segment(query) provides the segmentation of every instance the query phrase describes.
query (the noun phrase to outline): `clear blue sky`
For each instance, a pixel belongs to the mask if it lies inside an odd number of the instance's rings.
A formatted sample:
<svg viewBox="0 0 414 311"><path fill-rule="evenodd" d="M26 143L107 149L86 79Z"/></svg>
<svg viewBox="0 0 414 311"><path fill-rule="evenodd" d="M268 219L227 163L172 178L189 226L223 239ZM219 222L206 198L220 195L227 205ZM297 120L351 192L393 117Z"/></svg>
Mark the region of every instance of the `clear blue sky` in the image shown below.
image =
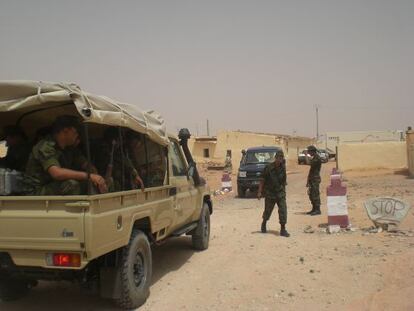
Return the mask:
<svg viewBox="0 0 414 311"><path fill-rule="evenodd" d="M404 129L409 125L414 126L414 1L348 0L304 1L195 1L60 1L0 0L0 79L23 79L66 82L75 82L86 90L159 111L168 122L169 130L175 132L176 128L185 126L205 134L205 120L209 118L213 133L219 129L236 129L291 134L294 130L301 135L315 135L315 105L320 105L320 131Z"/></svg>

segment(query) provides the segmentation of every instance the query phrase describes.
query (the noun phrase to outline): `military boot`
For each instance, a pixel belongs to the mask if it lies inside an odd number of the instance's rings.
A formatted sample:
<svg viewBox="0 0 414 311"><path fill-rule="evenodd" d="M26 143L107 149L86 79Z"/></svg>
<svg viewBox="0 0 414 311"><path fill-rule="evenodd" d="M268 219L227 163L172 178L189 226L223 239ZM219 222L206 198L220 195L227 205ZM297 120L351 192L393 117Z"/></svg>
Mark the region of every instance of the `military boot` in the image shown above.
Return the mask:
<svg viewBox="0 0 414 311"><path fill-rule="evenodd" d="M266 225L266 221L264 219L261 225L261 231L262 233L266 233L267 231Z"/></svg>
<svg viewBox="0 0 414 311"><path fill-rule="evenodd" d="M314 211L309 214L312 216L321 215L321 213L320 206L316 206Z"/></svg>
<svg viewBox="0 0 414 311"><path fill-rule="evenodd" d="M286 237L289 237L290 235L287 231L284 224L281 225L280 236Z"/></svg>
<svg viewBox="0 0 414 311"><path fill-rule="evenodd" d="M306 212L307 215L312 215L312 214L315 210L315 208L312 204L312 208L311 211Z"/></svg>

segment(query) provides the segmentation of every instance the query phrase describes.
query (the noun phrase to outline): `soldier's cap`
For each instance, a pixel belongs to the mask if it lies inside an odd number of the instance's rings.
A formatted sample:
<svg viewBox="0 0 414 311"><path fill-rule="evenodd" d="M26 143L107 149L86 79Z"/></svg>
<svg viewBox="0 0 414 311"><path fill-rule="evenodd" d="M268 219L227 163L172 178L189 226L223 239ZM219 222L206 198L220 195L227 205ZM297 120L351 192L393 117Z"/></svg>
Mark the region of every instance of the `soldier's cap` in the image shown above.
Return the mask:
<svg viewBox="0 0 414 311"><path fill-rule="evenodd" d="M20 137L26 138L26 136L24 132L21 128L21 127L14 125L10 125L3 128L4 136L6 137L10 136L11 137L22 136Z"/></svg>
<svg viewBox="0 0 414 311"><path fill-rule="evenodd" d="M275 157L275 158L280 157L284 158L284 152L281 150L280 150L276 152Z"/></svg>
<svg viewBox="0 0 414 311"><path fill-rule="evenodd" d="M317 150L315 146L311 145L307 147L307 150L310 152L316 152Z"/></svg>

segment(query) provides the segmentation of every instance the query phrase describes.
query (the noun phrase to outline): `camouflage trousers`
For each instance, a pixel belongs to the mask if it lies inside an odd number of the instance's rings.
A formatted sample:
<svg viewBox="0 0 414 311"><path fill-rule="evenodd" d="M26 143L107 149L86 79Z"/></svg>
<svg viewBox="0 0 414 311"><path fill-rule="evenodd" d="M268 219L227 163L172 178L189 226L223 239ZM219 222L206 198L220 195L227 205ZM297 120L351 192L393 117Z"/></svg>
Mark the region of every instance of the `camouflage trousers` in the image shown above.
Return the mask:
<svg viewBox="0 0 414 311"><path fill-rule="evenodd" d="M320 207L321 203L320 198L320 192L319 190L320 180L311 180L310 182L309 180L309 185L308 192L309 198L313 207Z"/></svg>
<svg viewBox="0 0 414 311"><path fill-rule="evenodd" d="M54 181L43 186L37 191L37 195L77 195L86 194L87 184L86 182L81 182L74 180L66 180L64 181Z"/></svg>
<svg viewBox="0 0 414 311"><path fill-rule="evenodd" d="M283 225L287 223L287 212L286 195L282 195L276 198L272 198L266 197L265 200L265 208L263 214L263 220L265 221L269 220L274 208L274 207L276 203L278 207L279 221L280 224Z"/></svg>

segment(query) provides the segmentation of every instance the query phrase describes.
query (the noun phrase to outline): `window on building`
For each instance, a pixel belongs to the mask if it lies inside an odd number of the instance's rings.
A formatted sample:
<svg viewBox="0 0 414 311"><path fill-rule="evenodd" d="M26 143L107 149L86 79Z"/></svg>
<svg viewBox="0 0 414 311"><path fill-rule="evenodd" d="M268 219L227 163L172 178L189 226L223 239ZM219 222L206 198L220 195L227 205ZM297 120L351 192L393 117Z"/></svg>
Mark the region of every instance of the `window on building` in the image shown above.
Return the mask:
<svg viewBox="0 0 414 311"><path fill-rule="evenodd" d="M209 158L210 157L209 153L209 149L207 148L205 148L203 152L204 156L204 158Z"/></svg>

